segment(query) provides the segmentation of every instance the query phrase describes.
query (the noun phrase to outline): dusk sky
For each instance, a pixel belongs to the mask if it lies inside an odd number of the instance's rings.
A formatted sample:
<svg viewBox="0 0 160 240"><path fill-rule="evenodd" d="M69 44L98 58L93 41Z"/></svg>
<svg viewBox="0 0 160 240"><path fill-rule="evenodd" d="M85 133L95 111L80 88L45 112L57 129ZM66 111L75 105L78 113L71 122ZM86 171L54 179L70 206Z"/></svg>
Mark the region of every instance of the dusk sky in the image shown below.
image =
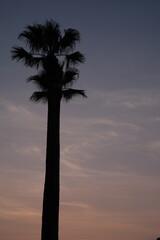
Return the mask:
<svg viewBox="0 0 160 240"><path fill-rule="evenodd" d="M60 240L154 240L160 236L160 0L83 0L79 1L75 0L32 0L25 1L21 0L1 0L0 7L1 48L0 61L1 84L0 91L0 240L39 240L41 229L41 215L45 162L46 126L47 105L34 104L28 100L36 87L24 81L30 76L34 74L37 70L24 67L21 63L11 61L10 52L12 46L17 45L24 46L17 38L19 34L27 24L44 23L46 19L52 19L58 22L62 29L75 28L81 32L81 42L77 45L77 49L86 55L86 63L80 66L80 77L75 87L86 90L88 99L76 98L68 104L62 101L61 114L61 192L60 215Z"/></svg>

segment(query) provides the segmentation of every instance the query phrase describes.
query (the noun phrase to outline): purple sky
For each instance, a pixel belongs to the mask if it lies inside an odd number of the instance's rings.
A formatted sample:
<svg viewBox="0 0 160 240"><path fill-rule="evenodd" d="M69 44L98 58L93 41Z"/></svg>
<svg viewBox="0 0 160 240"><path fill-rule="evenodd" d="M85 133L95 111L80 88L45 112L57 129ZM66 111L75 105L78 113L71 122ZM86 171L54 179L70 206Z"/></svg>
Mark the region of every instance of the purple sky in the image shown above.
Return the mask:
<svg viewBox="0 0 160 240"><path fill-rule="evenodd" d="M0 94L0 206L0 240L40 240L42 193L44 176L46 129L46 106L29 102L29 98L35 88L30 84L26 84L25 79L35 73L34 69L25 68L22 64L11 61L10 54L11 47L16 44L21 45L17 37L27 24L31 24L35 22L42 23L47 19L52 19L60 23L62 30L66 28L77 28L81 34L81 43L76 48L86 55L86 63L80 67L80 78L75 87L87 90L88 99L76 99L68 104L62 102L61 115L61 201L60 224L60 240L111 240L155 240L160 234L160 74L160 0L120 0L80 1L72 0L42 1L2 0L0 4L1 49L0 60L1 83Z"/></svg>

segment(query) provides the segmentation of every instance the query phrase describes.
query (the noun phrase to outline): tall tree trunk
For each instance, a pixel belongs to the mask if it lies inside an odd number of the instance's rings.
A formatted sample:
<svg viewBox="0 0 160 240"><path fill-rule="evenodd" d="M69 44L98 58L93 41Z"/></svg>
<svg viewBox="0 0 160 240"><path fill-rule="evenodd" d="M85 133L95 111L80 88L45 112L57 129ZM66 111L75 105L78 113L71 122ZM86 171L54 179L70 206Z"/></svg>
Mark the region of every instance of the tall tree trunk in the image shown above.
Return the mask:
<svg viewBox="0 0 160 240"><path fill-rule="evenodd" d="M47 133L47 137L46 160L46 168L44 188L43 202L42 221L42 227L41 240L58 240L59 220L59 209L60 187L60 97L49 97L48 102L48 116Z"/></svg>

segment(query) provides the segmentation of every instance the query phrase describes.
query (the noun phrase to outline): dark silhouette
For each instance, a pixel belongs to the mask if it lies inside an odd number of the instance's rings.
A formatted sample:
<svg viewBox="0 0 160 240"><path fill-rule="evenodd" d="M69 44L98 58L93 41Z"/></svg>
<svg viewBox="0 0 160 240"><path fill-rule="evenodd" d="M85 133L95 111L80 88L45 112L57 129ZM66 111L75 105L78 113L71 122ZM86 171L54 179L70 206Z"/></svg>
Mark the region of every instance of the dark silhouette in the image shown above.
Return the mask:
<svg viewBox="0 0 160 240"><path fill-rule="evenodd" d="M74 29L66 29L62 35L59 24L51 20L49 22L47 19L44 25L38 24L28 25L23 32L19 34L19 39L25 41L27 50L18 46L13 47L11 52L12 58L22 62L26 67L34 67L38 69L38 74L28 78L27 81L35 83L40 91L34 92L31 97L31 101L38 102L48 103L47 141L46 154L46 167L43 199L42 222L42 227L41 240L58 240L59 211L60 169L60 103L62 98L68 101L73 97L79 95L86 97L84 90L71 89L73 84L78 78L79 74L76 65L80 63L84 63L85 59L83 55L78 51L74 52L75 44L80 41L80 33Z"/></svg>

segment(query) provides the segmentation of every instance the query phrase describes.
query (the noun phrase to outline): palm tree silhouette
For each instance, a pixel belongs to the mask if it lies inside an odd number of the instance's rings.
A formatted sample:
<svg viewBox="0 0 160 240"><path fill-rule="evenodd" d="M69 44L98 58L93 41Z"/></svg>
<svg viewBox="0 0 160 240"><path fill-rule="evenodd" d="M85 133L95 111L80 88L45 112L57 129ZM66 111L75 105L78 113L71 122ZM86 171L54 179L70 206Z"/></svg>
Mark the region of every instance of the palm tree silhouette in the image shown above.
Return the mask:
<svg viewBox="0 0 160 240"><path fill-rule="evenodd" d="M78 51L75 51L75 44L80 41L80 33L74 29L68 29L61 33L59 24L51 20L46 20L44 24L39 24L27 25L24 31L21 32L18 38L26 43L26 49L18 46L14 46L11 51L12 59L14 60L21 61L26 67L36 67L39 73L28 78L27 81L35 83L39 90L33 93L30 99L35 102L39 102L48 103L47 141L46 152L46 167L43 199L42 222L41 240L58 240L59 218L59 202L60 180L60 107L61 99L68 101L75 96L81 95L82 97L86 97L85 91L71 88L74 82L78 79L79 75L78 69L75 67L80 63L84 63L85 59L83 54Z"/></svg>

